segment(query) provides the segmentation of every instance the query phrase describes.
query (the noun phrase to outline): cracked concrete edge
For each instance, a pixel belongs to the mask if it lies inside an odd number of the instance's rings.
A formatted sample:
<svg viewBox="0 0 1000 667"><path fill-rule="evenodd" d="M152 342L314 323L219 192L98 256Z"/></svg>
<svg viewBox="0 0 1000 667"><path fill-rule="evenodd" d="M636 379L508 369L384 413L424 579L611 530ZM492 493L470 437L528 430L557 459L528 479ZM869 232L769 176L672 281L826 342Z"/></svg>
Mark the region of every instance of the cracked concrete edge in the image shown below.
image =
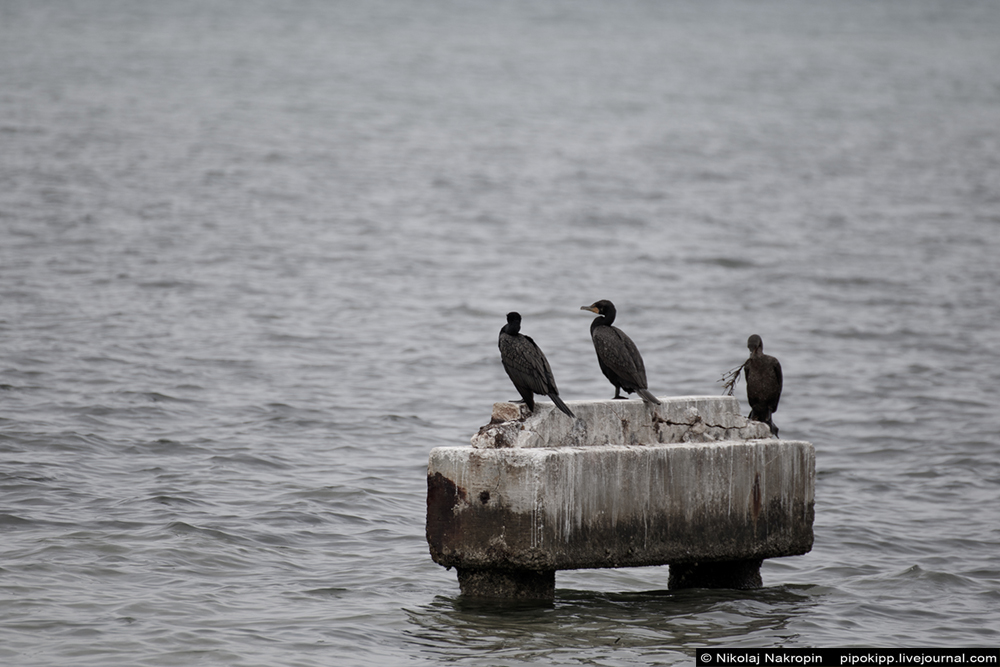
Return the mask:
<svg viewBox="0 0 1000 667"><path fill-rule="evenodd" d="M771 438L768 426L741 416L738 399L730 396L686 396L682 397L659 397L663 405L651 406L638 399L614 400L566 401L576 416L575 420L560 412L550 402L538 401L532 414L523 403L502 402L494 404L491 422L483 427L470 439L473 447L481 449L587 446L614 444L634 445L668 443L690 443Z"/></svg>

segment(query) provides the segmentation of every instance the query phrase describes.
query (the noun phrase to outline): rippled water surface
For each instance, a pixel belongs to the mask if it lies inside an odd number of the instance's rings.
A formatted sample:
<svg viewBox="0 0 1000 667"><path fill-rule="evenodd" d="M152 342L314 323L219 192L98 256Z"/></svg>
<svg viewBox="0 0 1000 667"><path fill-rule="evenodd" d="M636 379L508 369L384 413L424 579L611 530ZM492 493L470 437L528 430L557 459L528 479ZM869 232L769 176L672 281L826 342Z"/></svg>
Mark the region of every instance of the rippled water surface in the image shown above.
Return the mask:
<svg viewBox="0 0 1000 667"><path fill-rule="evenodd" d="M1000 5L992 1L549 2L89 2L9 0L0 7L0 657L8 665L691 664L697 646L992 645L1000 644L1000 260ZM812 441L817 449L816 541L811 554L766 562L758 591L667 591L667 568L560 572L551 606L478 605L460 599L455 575L430 561L424 535L426 457L433 446L463 444L514 391L500 365L495 339L508 309L522 312L525 330L547 351L564 399L609 398L579 307L603 297L616 301L620 323L643 351L652 390L661 395L720 394L719 376L745 359L747 335L758 332L785 369L785 393L775 419L785 437Z"/></svg>

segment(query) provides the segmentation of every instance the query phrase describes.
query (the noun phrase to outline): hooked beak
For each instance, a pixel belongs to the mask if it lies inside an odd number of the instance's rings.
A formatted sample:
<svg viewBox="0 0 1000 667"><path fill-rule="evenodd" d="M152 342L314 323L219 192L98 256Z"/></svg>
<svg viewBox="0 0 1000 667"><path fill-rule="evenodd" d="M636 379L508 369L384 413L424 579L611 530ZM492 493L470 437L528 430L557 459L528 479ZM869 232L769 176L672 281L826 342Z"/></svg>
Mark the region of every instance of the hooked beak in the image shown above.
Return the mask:
<svg viewBox="0 0 1000 667"><path fill-rule="evenodd" d="M588 311L599 314L599 310L594 306L592 305L590 306L583 306L579 309Z"/></svg>

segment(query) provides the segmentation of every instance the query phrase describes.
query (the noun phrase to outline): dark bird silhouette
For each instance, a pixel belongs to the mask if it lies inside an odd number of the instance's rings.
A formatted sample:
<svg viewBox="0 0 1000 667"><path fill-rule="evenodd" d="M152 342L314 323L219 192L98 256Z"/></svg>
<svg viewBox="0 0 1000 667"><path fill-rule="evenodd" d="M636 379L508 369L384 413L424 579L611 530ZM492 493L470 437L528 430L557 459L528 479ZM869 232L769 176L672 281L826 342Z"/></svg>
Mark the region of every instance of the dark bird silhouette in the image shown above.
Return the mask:
<svg viewBox="0 0 1000 667"><path fill-rule="evenodd" d="M750 351L750 356L743 366L747 387L747 398L751 408L749 418L768 424L773 435L778 436L778 429L772 421L772 414L777 411L781 393L783 381L781 365L775 357L763 354L762 338L755 333L748 338L747 346Z"/></svg>
<svg viewBox="0 0 1000 667"><path fill-rule="evenodd" d="M507 316L507 324L500 330L498 343L503 367L530 410L534 411L534 393L548 396L561 411L570 417L575 418L573 413L560 398L551 368L546 358L533 339L520 333L521 317L518 312L509 312Z"/></svg>
<svg viewBox="0 0 1000 667"><path fill-rule="evenodd" d="M616 316L615 306L609 300L600 300L589 306L580 308L600 315L592 321L590 330L601 370L615 387L615 399L626 399L619 394L622 389L629 393L638 393L646 403L659 405L660 401L649 391L642 357L632 340L619 328L612 326Z"/></svg>

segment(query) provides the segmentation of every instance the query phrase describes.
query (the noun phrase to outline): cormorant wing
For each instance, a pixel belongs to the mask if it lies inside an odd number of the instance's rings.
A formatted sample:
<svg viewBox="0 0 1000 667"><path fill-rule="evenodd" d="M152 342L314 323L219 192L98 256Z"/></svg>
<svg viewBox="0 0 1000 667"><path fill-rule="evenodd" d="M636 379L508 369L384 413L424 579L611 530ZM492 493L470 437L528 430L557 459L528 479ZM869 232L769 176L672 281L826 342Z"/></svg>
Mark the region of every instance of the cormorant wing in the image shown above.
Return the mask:
<svg viewBox="0 0 1000 667"><path fill-rule="evenodd" d="M514 384L526 387L536 394L545 395L558 392L549 363L540 349L530 337L523 335L513 336L505 334L500 336L499 344L503 365Z"/></svg>
<svg viewBox="0 0 1000 667"><path fill-rule="evenodd" d="M593 341L599 358L606 366L624 381L636 387L646 388L647 384L644 366L640 353L632 340L622 331L616 327L610 326L600 326L593 329L592 334Z"/></svg>
<svg viewBox="0 0 1000 667"><path fill-rule="evenodd" d="M744 373L747 384L747 397L752 407L756 405L765 406L772 413L776 411L780 398L783 382L782 372L780 363L776 358L769 355L763 355L759 357L751 357L744 365Z"/></svg>
<svg viewBox="0 0 1000 667"><path fill-rule="evenodd" d="M775 377L776 389L771 407L771 412L776 412L780 398L783 385L783 377L780 363L777 359L772 357L773 361L773 369Z"/></svg>

